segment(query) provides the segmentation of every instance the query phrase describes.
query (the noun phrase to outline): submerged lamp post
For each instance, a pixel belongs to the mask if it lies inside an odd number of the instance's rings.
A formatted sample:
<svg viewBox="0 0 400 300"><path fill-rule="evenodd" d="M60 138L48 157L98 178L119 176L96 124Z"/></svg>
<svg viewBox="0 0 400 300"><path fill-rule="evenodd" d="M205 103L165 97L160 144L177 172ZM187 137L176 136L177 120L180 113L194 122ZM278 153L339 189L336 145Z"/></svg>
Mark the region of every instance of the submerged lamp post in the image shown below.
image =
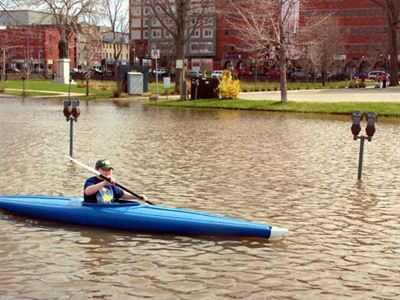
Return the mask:
<svg viewBox="0 0 400 300"><path fill-rule="evenodd" d="M363 156L364 152L364 143L366 138L370 142L376 130L375 128L375 124L377 121L377 113L373 112L366 113L367 124L366 131L367 136L359 135L361 128L360 124L363 118L363 114L358 111L352 113L352 119L353 123L351 129L353 136L354 140L360 139L359 161L358 168L358 180L360 180L362 175Z"/></svg>
<svg viewBox="0 0 400 300"><path fill-rule="evenodd" d="M79 101L79 99L77 98L71 101L70 97L68 97L64 102L64 106L63 113L66 118L67 123L69 120L70 124L70 143L69 154L72 158L73 156L73 124L74 120L76 122L80 114Z"/></svg>

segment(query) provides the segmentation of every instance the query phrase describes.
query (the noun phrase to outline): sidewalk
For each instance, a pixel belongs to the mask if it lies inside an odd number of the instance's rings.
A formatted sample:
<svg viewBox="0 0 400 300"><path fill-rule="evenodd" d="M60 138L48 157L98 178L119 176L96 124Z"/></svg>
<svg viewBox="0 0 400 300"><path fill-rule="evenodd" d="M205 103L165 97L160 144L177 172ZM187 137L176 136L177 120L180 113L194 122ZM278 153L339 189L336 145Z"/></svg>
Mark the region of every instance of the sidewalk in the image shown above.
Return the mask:
<svg viewBox="0 0 400 300"><path fill-rule="evenodd" d="M332 89L298 90L291 90L287 91L287 97L288 101L310 102L319 102L323 103L336 102L373 102L400 103L400 86L383 89L366 88L360 89ZM241 92L238 97L239 99L246 100L267 100L280 101L281 99L280 91L265 91L263 92ZM34 96L34 98L67 97L68 93L64 92L41 91L49 94L46 95ZM148 101L150 97L146 96L133 95L116 99L122 100L135 100ZM179 99L179 95L160 96L159 97L159 101L171 100L175 100ZM76 93L71 93L70 96L84 96L84 94ZM19 89L6 89L9 90L17 90L22 91ZM28 91L35 91L33 90L25 90Z"/></svg>
<svg viewBox="0 0 400 300"><path fill-rule="evenodd" d="M287 91L287 97L288 101L315 102L377 102L400 103L400 86L383 89L366 88L362 89L330 89L308 90L293 90ZM238 98L245 100L269 100L280 101L281 99L280 91L271 91L269 92L252 92L240 93Z"/></svg>
<svg viewBox="0 0 400 300"><path fill-rule="evenodd" d="M42 95L32 96L32 98L43 98L60 97L64 97L68 96L68 92L54 91L39 90L35 90L25 89L25 92L40 92L44 94ZM71 91L70 96L83 96L86 94L79 93L75 93L72 92ZM4 90L13 91L21 91L22 93L22 89L7 88Z"/></svg>

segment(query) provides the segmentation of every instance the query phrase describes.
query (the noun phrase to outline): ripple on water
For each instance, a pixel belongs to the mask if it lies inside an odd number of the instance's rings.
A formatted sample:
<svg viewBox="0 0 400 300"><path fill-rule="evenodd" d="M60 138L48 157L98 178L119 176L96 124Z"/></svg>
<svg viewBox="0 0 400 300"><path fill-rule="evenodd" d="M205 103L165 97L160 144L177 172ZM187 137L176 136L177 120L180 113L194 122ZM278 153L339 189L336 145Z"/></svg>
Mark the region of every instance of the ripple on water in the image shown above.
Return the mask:
<svg viewBox="0 0 400 300"><path fill-rule="evenodd" d="M400 297L398 276L399 262L400 160L399 124L381 122L373 141L365 146L363 181L356 183L359 142L354 142L349 132L349 119L338 117L323 118L312 116L233 111L143 108L137 103L121 106L105 102L86 102L81 104L82 112L80 119L75 124L74 153L79 160L92 166L99 157L106 157L114 162L116 178L123 184L140 193L144 193L157 204L202 210L289 228L289 235L281 241L269 241L159 235L90 228L35 220L0 212L0 270L1 294L3 298L72 299L104 298L109 299L238 299L327 299L364 298L395 299ZM90 174L69 162L65 157L69 149L69 125L61 115L61 103L50 100L5 100L0 101L1 167L1 194L35 194L81 196L83 182Z"/></svg>

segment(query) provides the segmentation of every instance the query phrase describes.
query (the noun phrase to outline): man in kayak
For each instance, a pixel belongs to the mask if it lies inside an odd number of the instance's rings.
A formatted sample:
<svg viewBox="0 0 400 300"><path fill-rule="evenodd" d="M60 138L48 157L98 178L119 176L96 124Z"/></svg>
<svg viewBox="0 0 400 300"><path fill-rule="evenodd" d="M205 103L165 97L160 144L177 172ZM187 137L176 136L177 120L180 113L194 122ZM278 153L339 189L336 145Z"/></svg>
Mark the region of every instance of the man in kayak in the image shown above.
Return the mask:
<svg viewBox="0 0 400 300"><path fill-rule="evenodd" d="M115 185L115 180L112 175L113 168L111 162L105 159L96 161L95 169L99 171L102 175L109 178L109 181L103 179L97 176L91 177L87 179L84 185L84 202L104 204L111 203L112 200L121 199L135 199L135 197ZM142 194L143 200L147 200L147 198Z"/></svg>

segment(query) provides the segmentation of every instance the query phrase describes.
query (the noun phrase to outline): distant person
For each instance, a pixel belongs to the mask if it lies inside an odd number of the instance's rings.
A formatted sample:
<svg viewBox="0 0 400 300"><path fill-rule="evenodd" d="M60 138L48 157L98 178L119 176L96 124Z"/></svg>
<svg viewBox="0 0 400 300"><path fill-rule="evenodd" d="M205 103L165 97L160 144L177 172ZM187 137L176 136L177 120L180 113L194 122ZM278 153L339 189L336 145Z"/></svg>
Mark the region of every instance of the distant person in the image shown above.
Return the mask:
<svg viewBox="0 0 400 300"><path fill-rule="evenodd" d="M381 77L380 76L376 76L376 79L375 88L381 88Z"/></svg>
<svg viewBox="0 0 400 300"><path fill-rule="evenodd" d="M381 77L382 84L382 88L386 88L387 81L387 77L386 73L383 73Z"/></svg>
<svg viewBox="0 0 400 300"><path fill-rule="evenodd" d="M113 200L124 199L136 199L136 197L126 192L114 184L116 181L112 175L113 169L112 165L110 161L105 159L102 159L97 161L95 165L95 169L99 171L101 175L102 175L110 179L106 180L98 176L91 177L87 179L84 185L84 202L92 203L105 204L110 204ZM143 195L141 195L146 202L147 198Z"/></svg>

